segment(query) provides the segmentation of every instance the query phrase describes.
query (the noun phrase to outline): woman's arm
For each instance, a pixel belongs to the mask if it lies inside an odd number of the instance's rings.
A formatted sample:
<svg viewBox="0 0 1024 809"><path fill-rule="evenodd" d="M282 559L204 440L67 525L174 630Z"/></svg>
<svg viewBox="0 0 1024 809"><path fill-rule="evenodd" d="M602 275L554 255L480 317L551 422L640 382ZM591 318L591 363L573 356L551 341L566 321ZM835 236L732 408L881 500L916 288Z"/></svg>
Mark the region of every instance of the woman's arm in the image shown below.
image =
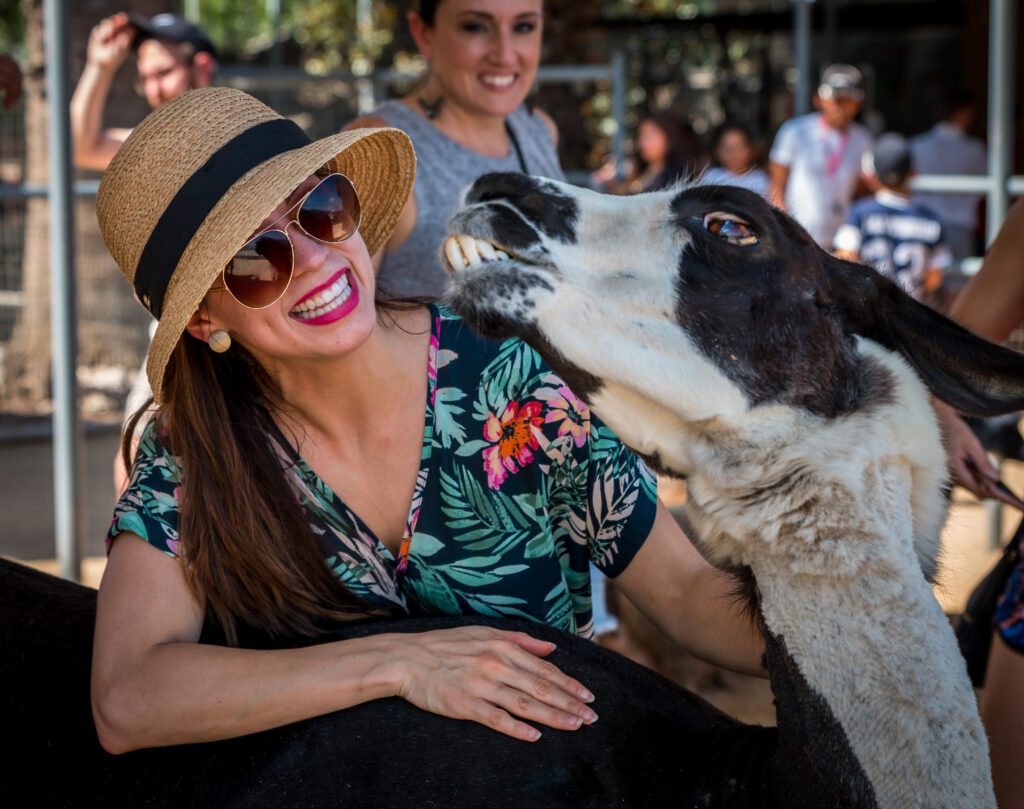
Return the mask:
<svg viewBox="0 0 1024 809"><path fill-rule="evenodd" d="M585 703L593 699L582 685L542 659L554 647L525 634L472 626L410 635L381 635L286 650L248 650L198 644L204 614L189 590L181 564L130 533L122 533L113 546L99 593L91 688L93 712L101 745L114 754L141 748L230 738L261 731L382 697L400 696L421 708L453 718L474 720L519 739L533 741L541 735L521 718L569 731L597 718Z"/></svg>
<svg viewBox="0 0 1024 809"><path fill-rule="evenodd" d="M1024 200L1019 200L1011 209L988 253L980 270L967 284L952 306L950 317L978 335L995 342L1004 342L1024 318Z"/></svg>
<svg viewBox="0 0 1024 809"><path fill-rule="evenodd" d="M741 673L763 676L767 674L762 664L764 644L755 624L735 592L735 581L706 562L666 508L660 502L652 531L626 569L615 581L620 590L653 623L686 651L707 661Z"/></svg>
<svg viewBox="0 0 1024 809"><path fill-rule="evenodd" d="M1024 199L1014 204L987 254L981 269L967 284L952 306L950 317L980 336L995 342L1004 342L1024 318ZM993 466L980 442L968 426L950 406L932 399L945 440L951 471L955 481L982 499L992 496L989 484L999 481L999 471Z"/></svg>

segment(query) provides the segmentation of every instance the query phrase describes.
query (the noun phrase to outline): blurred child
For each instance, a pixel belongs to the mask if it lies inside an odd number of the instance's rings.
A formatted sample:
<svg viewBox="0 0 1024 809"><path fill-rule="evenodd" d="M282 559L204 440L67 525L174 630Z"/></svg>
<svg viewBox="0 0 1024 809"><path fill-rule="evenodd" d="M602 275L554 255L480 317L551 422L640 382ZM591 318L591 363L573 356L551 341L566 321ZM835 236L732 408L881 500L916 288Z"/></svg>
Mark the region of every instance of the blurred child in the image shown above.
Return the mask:
<svg viewBox="0 0 1024 809"><path fill-rule="evenodd" d="M918 300L923 300L941 285L944 271L952 265L952 255L943 238L942 227L936 215L927 208L912 201L908 182L913 173L912 159L907 140L898 134L889 133L880 137L872 151L865 154L863 172L868 183L876 192L873 197L860 200L853 205L844 224L838 229L834 242L835 253L840 257L869 264L881 273L893 279Z"/></svg>
<svg viewBox="0 0 1024 809"><path fill-rule="evenodd" d="M702 176L701 183L711 185L726 185L746 188L768 199L770 195L770 181L766 172L757 166L753 138L749 130L743 125L734 123L726 123L717 130L712 144L712 165Z"/></svg>

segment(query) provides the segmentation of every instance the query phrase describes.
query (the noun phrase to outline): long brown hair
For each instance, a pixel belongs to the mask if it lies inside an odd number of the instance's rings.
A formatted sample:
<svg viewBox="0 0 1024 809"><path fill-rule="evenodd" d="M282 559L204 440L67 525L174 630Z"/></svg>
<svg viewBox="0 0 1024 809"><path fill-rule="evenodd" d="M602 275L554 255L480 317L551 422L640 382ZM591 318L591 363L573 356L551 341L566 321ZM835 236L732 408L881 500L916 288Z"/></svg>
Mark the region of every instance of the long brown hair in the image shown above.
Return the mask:
<svg viewBox="0 0 1024 809"><path fill-rule="evenodd" d="M163 389L164 401L155 416L157 436L175 458L181 471L181 493L179 499L179 533L187 579L192 593L218 623L230 645L238 645L240 626L254 627L275 638L316 635L326 622L383 614L347 589L330 571L306 515L285 475L285 464L267 437L277 432L270 414L283 406L281 389L255 358L236 342L226 354L213 353L206 344L185 332L177 344L167 366ZM139 420L147 412L149 402L130 419L122 439L122 455L127 469L131 468L132 439ZM409 302L378 302L378 311L401 308Z"/></svg>

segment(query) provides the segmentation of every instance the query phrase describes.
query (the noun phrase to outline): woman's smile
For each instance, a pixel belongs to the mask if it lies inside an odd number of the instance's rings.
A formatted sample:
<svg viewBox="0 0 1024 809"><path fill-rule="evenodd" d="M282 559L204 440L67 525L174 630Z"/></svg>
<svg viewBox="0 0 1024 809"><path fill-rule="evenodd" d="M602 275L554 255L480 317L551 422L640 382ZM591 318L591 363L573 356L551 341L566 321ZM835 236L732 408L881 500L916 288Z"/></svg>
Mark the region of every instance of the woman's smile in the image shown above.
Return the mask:
<svg viewBox="0 0 1024 809"><path fill-rule="evenodd" d="M305 325L320 326L336 322L355 309L359 301L358 285L352 277L350 268L345 268L335 273L330 280L307 293L288 313L291 318Z"/></svg>

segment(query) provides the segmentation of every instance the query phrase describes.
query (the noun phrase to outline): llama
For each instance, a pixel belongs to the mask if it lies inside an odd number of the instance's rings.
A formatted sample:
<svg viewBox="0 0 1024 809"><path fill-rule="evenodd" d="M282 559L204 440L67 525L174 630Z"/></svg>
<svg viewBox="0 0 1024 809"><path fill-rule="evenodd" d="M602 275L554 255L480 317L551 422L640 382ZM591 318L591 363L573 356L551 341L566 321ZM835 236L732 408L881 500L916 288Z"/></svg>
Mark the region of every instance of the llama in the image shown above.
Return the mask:
<svg viewBox="0 0 1024 809"><path fill-rule="evenodd" d="M443 252L454 275L449 301L474 328L491 337L521 337L534 346L622 439L663 473L687 477L693 538L710 562L744 576L762 620L770 679L778 706L779 785L785 806L994 807L987 743L955 637L931 591L944 513L945 457L926 389L963 411L986 416L1024 407L1024 358L981 340L918 303L870 269L830 257L790 218L744 189L697 185L629 198L612 197L520 175L495 174L477 180L451 222Z"/></svg>

